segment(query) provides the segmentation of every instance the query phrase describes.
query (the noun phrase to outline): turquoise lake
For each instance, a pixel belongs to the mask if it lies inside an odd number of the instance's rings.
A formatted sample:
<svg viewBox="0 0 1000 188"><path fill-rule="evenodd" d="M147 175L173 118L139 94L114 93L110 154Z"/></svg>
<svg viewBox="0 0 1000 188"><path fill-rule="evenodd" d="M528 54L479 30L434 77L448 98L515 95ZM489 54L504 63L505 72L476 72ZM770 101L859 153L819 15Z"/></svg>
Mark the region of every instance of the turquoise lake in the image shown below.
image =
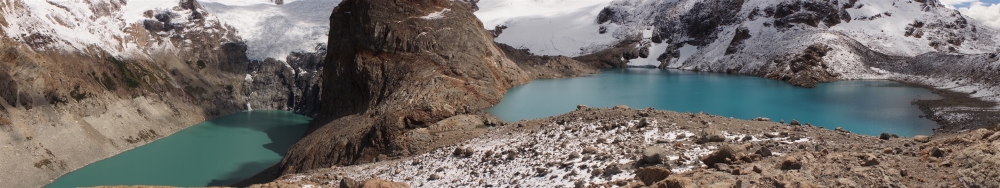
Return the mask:
<svg viewBox="0 0 1000 188"><path fill-rule="evenodd" d="M101 161L89 165L65 175L45 187L72 187L106 185L141 185L200 186L228 185L249 177L280 161L289 147L302 137L308 127L311 118L284 111L253 111L238 113L209 120L177 132L169 136Z"/></svg>
<svg viewBox="0 0 1000 188"><path fill-rule="evenodd" d="M929 135L938 125L933 121L919 117L924 114L910 102L920 99L936 99L940 97L923 88L897 82L878 80L844 81L818 84L815 88L796 87L784 82L755 77L712 73L700 73L687 71L632 68L628 69L607 69L598 74L585 77L558 79L535 80L528 84L517 86L508 91L500 103L487 110L491 114L510 122L558 115L574 110L579 103L594 107L611 107L622 104L635 108L651 107L655 109L697 113L701 112L742 119L750 119L756 117L767 117L774 121L795 119L804 124L809 123L831 129L838 127L860 134L875 135L886 132L902 136Z"/></svg>

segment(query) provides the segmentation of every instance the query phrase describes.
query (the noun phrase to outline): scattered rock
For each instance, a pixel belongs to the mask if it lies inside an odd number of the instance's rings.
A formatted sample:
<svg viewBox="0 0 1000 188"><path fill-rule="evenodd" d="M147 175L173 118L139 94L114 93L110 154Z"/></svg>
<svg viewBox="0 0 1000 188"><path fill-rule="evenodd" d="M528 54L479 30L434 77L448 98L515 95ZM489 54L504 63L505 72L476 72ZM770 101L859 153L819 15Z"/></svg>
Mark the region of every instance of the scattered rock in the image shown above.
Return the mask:
<svg viewBox="0 0 1000 188"><path fill-rule="evenodd" d="M706 129L701 132L698 137L699 138L698 142L700 143L719 142L725 142L726 140L725 136L724 136L719 132L714 130L710 130Z"/></svg>
<svg viewBox="0 0 1000 188"><path fill-rule="evenodd" d="M891 137L889 133L885 132L884 132L880 134L879 139L885 140L889 140Z"/></svg>
<svg viewBox="0 0 1000 188"><path fill-rule="evenodd" d="M583 104L579 104L578 106L577 104L577 110L584 110L588 109L588 106L587 106Z"/></svg>
<svg viewBox="0 0 1000 188"><path fill-rule="evenodd" d="M714 167L716 163L725 163L727 158L731 160L736 159L735 155L746 152L744 147L736 145L728 144L719 147L719 149L712 153L703 157L701 161L706 165L710 167Z"/></svg>
<svg viewBox="0 0 1000 188"><path fill-rule="evenodd" d="M464 153L462 153L462 156L468 158L468 157L472 157L474 154L475 152L476 151L470 148L464 150Z"/></svg>
<svg viewBox="0 0 1000 188"><path fill-rule="evenodd" d="M598 149L594 147L590 146L586 147L585 147L582 152L584 154L596 154L598 151Z"/></svg>
<svg viewBox="0 0 1000 188"><path fill-rule="evenodd" d="M621 168L616 164L609 164L604 170L603 175L609 177L623 172Z"/></svg>
<svg viewBox="0 0 1000 188"><path fill-rule="evenodd" d="M658 182L666 178L673 173L670 170L662 168L656 167L645 167L641 168L635 172L638 179L642 181L645 185L650 186L657 182Z"/></svg>
<svg viewBox="0 0 1000 188"><path fill-rule="evenodd" d="M767 147L763 147L759 149L754 153L760 155L762 157L769 157L773 155L773 154Z"/></svg>
<svg viewBox="0 0 1000 188"><path fill-rule="evenodd" d="M757 117L750 120L757 121L770 121L770 119L766 117Z"/></svg>
<svg viewBox="0 0 1000 188"><path fill-rule="evenodd" d="M580 154L576 152L572 152L574 153L569 154L568 159L575 159L580 157Z"/></svg>
<svg viewBox="0 0 1000 188"><path fill-rule="evenodd" d="M748 172L741 169L740 166L734 166L731 171L730 171L732 175L744 175L748 174Z"/></svg>
<svg viewBox="0 0 1000 188"><path fill-rule="evenodd" d="M636 127L640 128L645 127L649 125L649 121L648 119L650 118L642 118L638 123L637 125L636 123Z"/></svg>
<svg viewBox="0 0 1000 188"><path fill-rule="evenodd" d="M661 147L654 146L650 146L652 147L647 147L643 152L642 157L642 161L646 164L661 164L662 162L662 158L666 157L667 155L666 149L665 149Z"/></svg>
<svg viewBox="0 0 1000 188"><path fill-rule="evenodd" d="M696 187L693 182L693 181L687 178L683 177L669 177L664 180L659 182L657 182L652 186L649 187L657 187L678 188L683 188Z"/></svg>
<svg viewBox="0 0 1000 188"><path fill-rule="evenodd" d="M794 157L789 156L784 159L783 160L781 164L781 169L784 170L801 169L802 165L798 160Z"/></svg>
<svg viewBox="0 0 1000 188"><path fill-rule="evenodd" d="M928 136L922 135L917 135L913 137L913 140L917 142L926 143L930 141L930 138Z"/></svg>
<svg viewBox="0 0 1000 188"><path fill-rule="evenodd" d="M940 148L932 148L930 152L931 156L940 158L944 156L946 152L944 149Z"/></svg>
<svg viewBox="0 0 1000 188"><path fill-rule="evenodd" d="M774 138L779 136L771 133L764 133L763 136L769 138Z"/></svg>
<svg viewBox="0 0 1000 188"><path fill-rule="evenodd" d="M507 155L506 159L508 160L512 160L517 158L518 154L518 152L513 150L510 150Z"/></svg>
<svg viewBox="0 0 1000 188"><path fill-rule="evenodd" d="M599 169L595 169L591 171L591 175L594 177L599 176L603 174L604 174L604 169L603 169L597 168Z"/></svg>
<svg viewBox="0 0 1000 188"><path fill-rule="evenodd" d="M359 188L361 187L361 183L353 179L344 177L346 178L344 178L341 180L340 185L341 188Z"/></svg>
<svg viewBox="0 0 1000 188"><path fill-rule="evenodd" d="M465 148L461 147L459 147L454 150L452 155L455 156L462 156L465 152Z"/></svg>
<svg viewBox="0 0 1000 188"><path fill-rule="evenodd" d="M789 125L793 125L797 126L801 125L800 122L796 121L798 120L793 119L789 124Z"/></svg>
<svg viewBox="0 0 1000 188"><path fill-rule="evenodd" d="M880 163L877 161L877 157L871 154L866 154L860 157L861 161L861 166L872 166L877 165Z"/></svg>
<svg viewBox="0 0 1000 188"><path fill-rule="evenodd" d="M548 174L551 171L548 168L538 167L535 168L536 173L536 177L542 177Z"/></svg>
<svg viewBox="0 0 1000 188"><path fill-rule="evenodd" d="M617 105L612 108L615 110L626 110L631 109L626 105Z"/></svg>
<svg viewBox="0 0 1000 188"><path fill-rule="evenodd" d="M752 170L757 173L762 173L763 171L763 169L758 166L754 165Z"/></svg>
<svg viewBox="0 0 1000 188"><path fill-rule="evenodd" d="M719 171L727 172L731 172L733 170L727 164L723 163L717 163L716 165L715 163L715 168Z"/></svg>
<svg viewBox="0 0 1000 188"><path fill-rule="evenodd" d="M428 179L429 180L433 181L434 180L438 180L444 178L440 175L435 173L435 174L430 175Z"/></svg>

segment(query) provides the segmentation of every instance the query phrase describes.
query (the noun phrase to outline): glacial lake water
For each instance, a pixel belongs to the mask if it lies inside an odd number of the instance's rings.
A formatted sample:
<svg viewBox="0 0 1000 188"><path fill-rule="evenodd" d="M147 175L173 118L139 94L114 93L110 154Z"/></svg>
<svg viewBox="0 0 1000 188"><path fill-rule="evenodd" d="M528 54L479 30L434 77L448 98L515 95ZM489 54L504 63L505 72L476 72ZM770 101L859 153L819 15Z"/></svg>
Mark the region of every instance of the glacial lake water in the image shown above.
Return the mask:
<svg viewBox="0 0 1000 188"><path fill-rule="evenodd" d="M89 165L65 175L45 187L73 187L107 185L160 185L194 187L221 185L228 185L250 177L280 161L289 147L305 133L311 118L285 111L251 111L233 114L206 121L177 132L169 136Z"/></svg>
<svg viewBox="0 0 1000 188"><path fill-rule="evenodd" d="M598 74L585 77L537 80L525 85L517 86L508 91L500 103L487 110L491 114L509 122L559 115L576 109L576 105L584 104L590 107L612 107L619 104L627 105L633 109L651 107L655 109L697 113L701 112L742 119L750 119L756 117L767 117L774 121L784 120L789 123L792 119L831 129L840 127L856 133L874 135L886 132L902 136L929 135L938 125L933 121L919 117L924 114L910 102L920 99L936 99L940 97L921 87L891 81L875 80L843 81L819 84L814 88L796 87L784 82L756 77L671 70L631 68L627 69L607 69Z"/></svg>

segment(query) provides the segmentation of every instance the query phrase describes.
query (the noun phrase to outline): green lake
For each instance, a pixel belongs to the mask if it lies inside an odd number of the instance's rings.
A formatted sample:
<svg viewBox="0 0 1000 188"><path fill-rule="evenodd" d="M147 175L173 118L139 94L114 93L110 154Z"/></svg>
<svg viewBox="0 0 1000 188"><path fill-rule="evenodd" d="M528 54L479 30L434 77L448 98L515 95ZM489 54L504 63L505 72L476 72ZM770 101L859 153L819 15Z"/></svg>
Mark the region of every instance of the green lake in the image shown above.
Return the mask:
<svg viewBox="0 0 1000 188"><path fill-rule="evenodd" d="M250 111L229 115L206 121L145 145L84 167L61 177L45 187L72 187L106 185L140 185L201 186L228 185L245 179L279 162L292 144L302 137L308 127L311 118L285 111Z"/></svg>
<svg viewBox="0 0 1000 188"><path fill-rule="evenodd" d="M577 104L584 104L593 107L611 107L620 103L635 108L653 107L657 109L696 113L701 112L743 119L758 117L768 117L773 121L796 119L804 124L809 123L831 129L838 127L861 134L876 135L885 132L906 136L920 134L929 135L938 124L920 116L924 114L911 101L922 99L935 99L940 97L921 87L891 81L874 80L842 81L818 84L815 88L796 87L784 82L756 77L713 73L637 68L623 69L607 69L596 75L575 78L536 80L528 84L514 87L506 93L501 102L487 111L507 121L514 122L524 119L532 119L557 115L575 110Z"/></svg>

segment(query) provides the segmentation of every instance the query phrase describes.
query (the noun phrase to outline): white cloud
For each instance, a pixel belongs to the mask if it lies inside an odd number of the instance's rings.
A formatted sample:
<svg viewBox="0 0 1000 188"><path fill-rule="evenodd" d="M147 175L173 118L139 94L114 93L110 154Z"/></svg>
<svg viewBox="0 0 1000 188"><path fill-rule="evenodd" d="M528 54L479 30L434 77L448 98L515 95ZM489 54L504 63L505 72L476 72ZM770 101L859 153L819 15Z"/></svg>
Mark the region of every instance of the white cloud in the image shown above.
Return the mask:
<svg viewBox="0 0 1000 188"><path fill-rule="evenodd" d="M979 21L995 29L1000 29L1000 4L988 4L977 1L971 3L968 7L958 8L961 13L969 17ZM962 0L947 0L950 1L964 1ZM943 4L945 0L942 0Z"/></svg>
<svg viewBox="0 0 1000 188"><path fill-rule="evenodd" d="M975 2L980 2L977 0L940 0L941 3L948 8L955 9L955 6L958 5L962 5Z"/></svg>
<svg viewBox="0 0 1000 188"><path fill-rule="evenodd" d="M996 4L990 4L984 3L979 0L940 0L941 4L948 8L955 9L959 11L963 14L980 22L987 26L1000 30L1000 3Z"/></svg>

